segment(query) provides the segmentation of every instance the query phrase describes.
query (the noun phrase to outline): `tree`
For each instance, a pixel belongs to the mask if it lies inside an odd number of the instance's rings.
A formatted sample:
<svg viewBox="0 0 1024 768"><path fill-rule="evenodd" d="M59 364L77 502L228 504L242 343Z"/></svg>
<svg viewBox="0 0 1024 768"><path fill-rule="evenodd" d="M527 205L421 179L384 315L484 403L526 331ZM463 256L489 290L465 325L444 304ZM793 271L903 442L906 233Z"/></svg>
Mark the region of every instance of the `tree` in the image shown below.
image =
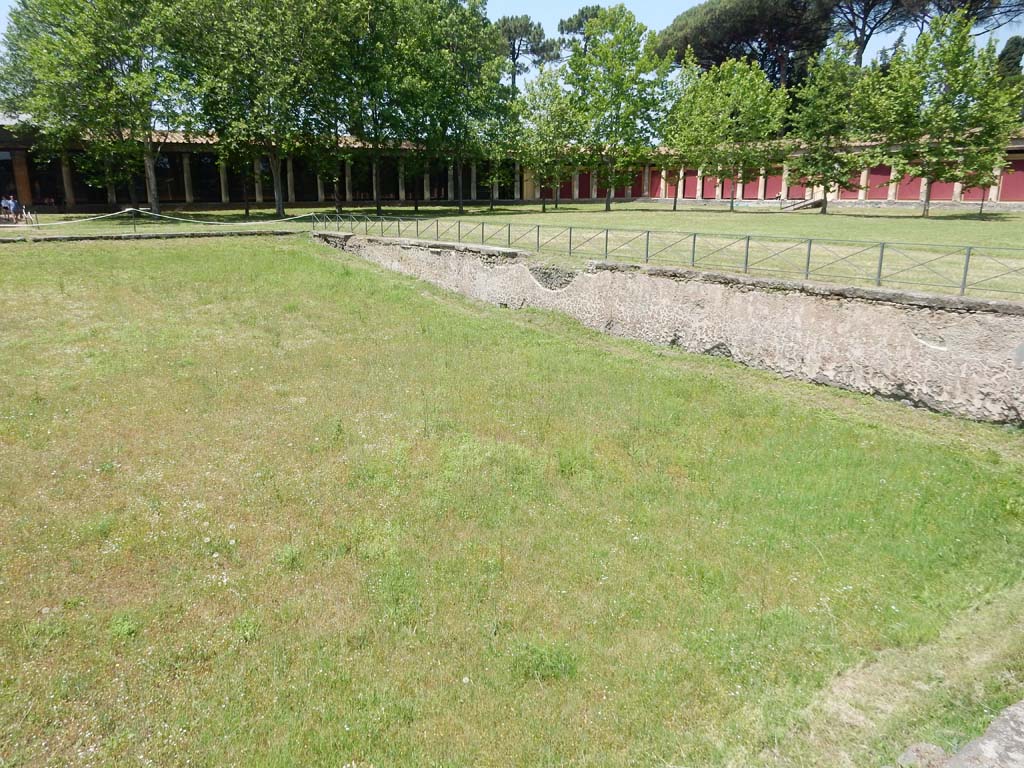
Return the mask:
<svg viewBox="0 0 1024 768"><path fill-rule="evenodd" d="M576 132L566 139L573 139L580 152L597 163L596 174L607 190L605 209L610 211L612 194L615 187L631 181L636 167L649 156L665 104L672 56L657 54L655 36L621 4L602 11L584 26L590 41L586 51L580 41L573 41L566 71L565 81L571 90Z"/></svg>
<svg viewBox="0 0 1024 768"><path fill-rule="evenodd" d="M571 174L574 164L572 157L572 146L566 138L573 134L572 126L576 118L573 100L564 83L564 67L542 67L534 80L528 83L520 100L516 103L521 119L521 129L516 151L516 155L522 164L533 172L535 181L541 189L551 190L557 202L558 191L562 182ZM542 196L542 211L546 212L546 199Z"/></svg>
<svg viewBox="0 0 1024 768"><path fill-rule="evenodd" d="M418 144L429 153L449 158L456 166L457 196L460 213L464 210L463 170L465 163L480 155L478 127L491 115L504 109L504 104L510 97L510 89L501 82L508 69L504 38L485 16L483 0L418 0L422 20L414 25L417 29L419 50L428 51L417 64L418 76L428 86L421 91L418 106L421 137Z"/></svg>
<svg viewBox="0 0 1024 768"><path fill-rule="evenodd" d="M757 62L775 85L786 86L801 79L809 61L819 53L828 41L832 24L831 12L834 0L706 0L679 15L660 36L659 51L674 50L678 61L691 47L700 65L707 68L731 58L747 58Z"/></svg>
<svg viewBox="0 0 1024 768"><path fill-rule="evenodd" d="M833 10L833 19L836 30L851 40L854 47L853 59L857 67L862 67L866 50L871 40L877 36L899 31L912 21L913 13L906 0L837 0Z"/></svg>
<svg viewBox="0 0 1024 768"><path fill-rule="evenodd" d="M961 182L965 188L985 187L995 183L998 170L1007 164L1005 149L1014 133L1020 128L1020 90L1000 78L994 41L979 49L971 36L972 21L964 11L935 18L910 49L898 49L890 60L887 72L875 67L858 83L854 111L863 123L863 131L877 142L876 155L900 174L921 178L925 184L922 215L928 216L932 182Z"/></svg>
<svg viewBox="0 0 1024 768"><path fill-rule="evenodd" d="M853 123L850 108L861 71L860 67L850 63L851 48L855 45L837 38L811 66L805 81L795 92L795 107L791 119L791 137L797 144L797 152L791 161L790 172L798 178L803 178L809 187L824 187L825 194L820 212L827 213L828 192L833 189L853 189L859 186L851 181L851 177L863 164L863 158L851 149L853 134Z"/></svg>
<svg viewBox="0 0 1024 768"><path fill-rule="evenodd" d="M783 123L787 102L786 90L774 87L757 63L731 59L706 71L686 88L675 105L673 119L665 140L684 156L694 159L702 169L733 180L729 209L734 211L736 188L758 177L762 170L780 161L785 151L778 139ZM688 66L696 66L692 55L687 61Z"/></svg>
<svg viewBox="0 0 1024 768"><path fill-rule="evenodd" d="M565 19L560 20L558 27L559 34L564 36L563 43L570 46L573 39L579 42L584 54L588 51L590 39L586 32L586 24L601 12L601 5L588 5L582 7L573 15Z"/></svg>
<svg viewBox="0 0 1024 768"><path fill-rule="evenodd" d="M201 0L182 0L177 4L179 27L174 36L176 44L173 55L184 77L190 82L199 110L199 127L216 134L230 156L241 156L256 151L267 157L273 183L276 213L283 218L285 210L281 160L306 142L304 114L320 73L311 65L324 38L320 35L327 12L328 0L221 0L217 4Z"/></svg>
<svg viewBox="0 0 1024 768"><path fill-rule="evenodd" d="M64 153L79 142L84 150L82 167L92 183L111 185L134 176L134 169L143 166L150 204L154 213L160 210L155 163L159 149L159 130L177 127L181 114L175 75L168 66L162 45L164 24L170 9L157 0L107 0L101 3L84 0L18 0L5 35L5 71L13 74L5 90L6 109L25 116L44 146L54 153Z"/></svg>
<svg viewBox="0 0 1024 768"><path fill-rule="evenodd" d="M511 66L511 85L515 90L517 76L525 74L530 70L530 65L535 66L554 59L558 54L558 45L556 41L546 38L541 24L532 20L528 15L500 17L495 25L508 43L508 56Z"/></svg>
<svg viewBox="0 0 1024 768"><path fill-rule="evenodd" d="M906 0L912 12L912 17L922 32L937 17L959 12L963 13L972 28L980 33L986 33L1015 22L1024 14L1024 0Z"/></svg>

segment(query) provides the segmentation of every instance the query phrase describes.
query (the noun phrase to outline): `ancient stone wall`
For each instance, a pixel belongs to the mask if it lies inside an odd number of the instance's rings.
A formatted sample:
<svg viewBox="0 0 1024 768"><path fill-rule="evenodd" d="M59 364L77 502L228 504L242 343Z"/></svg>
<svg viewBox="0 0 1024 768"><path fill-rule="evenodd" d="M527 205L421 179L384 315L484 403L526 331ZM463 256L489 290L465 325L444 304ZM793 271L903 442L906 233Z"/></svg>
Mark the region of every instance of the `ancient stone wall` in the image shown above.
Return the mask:
<svg viewBox="0 0 1024 768"><path fill-rule="evenodd" d="M391 269L483 301L512 308L535 307L564 312L589 327L628 338L675 346L690 352L726 356L741 363L795 378L894 399L978 420L1024 424L1024 303L987 301L868 289L838 288L816 284L696 271L594 262L582 273L530 264L525 253L497 248L316 232L320 240Z"/></svg>

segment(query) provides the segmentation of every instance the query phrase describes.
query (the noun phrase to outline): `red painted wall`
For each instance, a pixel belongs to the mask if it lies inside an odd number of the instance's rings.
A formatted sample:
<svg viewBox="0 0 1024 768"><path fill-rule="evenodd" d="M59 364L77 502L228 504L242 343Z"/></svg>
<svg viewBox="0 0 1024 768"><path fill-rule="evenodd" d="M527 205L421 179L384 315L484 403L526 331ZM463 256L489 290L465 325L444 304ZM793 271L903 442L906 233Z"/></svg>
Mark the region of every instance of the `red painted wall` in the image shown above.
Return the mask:
<svg viewBox="0 0 1024 768"><path fill-rule="evenodd" d="M897 188L897 200L906 201L916 201L920 199L921 187L921 181L920 177L914 178L904 176L899 182Z"/></svg>
<svg viewBox="0 0 1024 768"><path fill-rule="evenodd" d="M666 186L663 195L665 198L670 200L674 198L677 192L677 186L678 180L672 171L667 171Z"/></svg>
<svg viewBox="0 0 1024 768"><path fill-rule="evenodd" d="M587 172L579 172L579 197L581 200L590 198L590 174Z"/></svg>
<svg viewBox="0 0 1024 768"><path fill-rule="evenodd" d="M715 199L715 195L717 179L706 175L703 179L702 195L703 199Z"/></svg>
<svg viewBox="0 0 1024 768"><path fill-rule="evenodd" d="M759 183L758 179L744 183L742 189L742 198L748 200L756 200L758 196Z"/></svg>
<svg viewBox="0 0 1024 768"><path fill-rule="evenodd" d="M931 185L931 200L934 202L951 201L953 198L954 184L951 182L936 182Z"/></svg>
<svg viewBox="0 0 1024 768"><path fill-rule="evenodd" d="M802 184L790 184L787 195L787 199L794 200L801 200L805 199L806 193L806 186Z"/></svg>
<svg viewBox="0 0 1024 768"><path fill-rule="evenodd" d="M867 195L867 200L884 200L888 199L888 184L891 174L891 168L886 165L879 165L869 169L869 177Z"/></svg>
<svg viewBox="0 0 1024 768"><path fill-rule="evenodd" d="M1024 159L1020 159L1012 161L1010 167L1004 170L1000 183L1000 201L1005 202L1017 202L1024 201Z"/></svg>
<svg viewBox="0 0 1024 768"><path fill-rule="evenodd" d="M662 190L661 187L661 170L659 169L651 168L650 187L650 196L653 198L657 198L661 197Z"/></svg>
<svg viewBox="0 0 1024 768"><path fill-rule="evenodd" d="M840 200L855 200L859 199L859 190L855 188L853 189L844 189L840 191ZM850 182L855 185L860 185L860 174L856 174L851 177Z"/></svg>
<svg viewBox="0 0 1024 768"><path fill-rule="evenodd" d="M635 175L632 186L632 194L634 198L643 196L643 183L644 171L642 170Z"/></svg>
<svg viewBox="0 0 1024 768"><path fill-rule="evenodd" d="M774 174L776 175L771 175L766 178L766 188L765 195L766 199L775 199L782 194L783 180L781 174Z"/></svg>
<svg viewBox="0 0 1024 768"><path fill-rule="evenodd" d="M984 197L985 199L988 193L988 188L972 188L963 190L961 200L965 202L981 202Z"/></svg>
<svg viewBox="0 0 1024 768"><path fill-rule="evenodd" d="M683 197L687 199L696 199L698 186L697 183L697 171L688 169L684 173Z"/></svg>
<svg viewBox="0 0 1024 768"><path fill-rule="evenodd" d="M722 200L729 200L732 194L733 181L730 179L724 179L723 181Z"/></svg>

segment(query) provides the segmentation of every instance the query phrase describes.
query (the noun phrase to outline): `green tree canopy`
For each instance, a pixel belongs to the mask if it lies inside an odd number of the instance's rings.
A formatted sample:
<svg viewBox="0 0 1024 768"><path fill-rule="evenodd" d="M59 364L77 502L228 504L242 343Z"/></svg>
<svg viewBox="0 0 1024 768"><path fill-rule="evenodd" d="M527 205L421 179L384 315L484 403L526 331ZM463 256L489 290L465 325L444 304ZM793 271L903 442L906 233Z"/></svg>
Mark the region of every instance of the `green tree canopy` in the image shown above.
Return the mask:
<svg viewBox="0 0 1024 768"><path fill-rule="evenodd" d="M177 80L164 55L163 25L170 7L154 0L18 0L4 36L4 70L12 75L3 91L6 109L27 118L45 148L58 153L80 143L85 148L85 169L90 182L99 185L132 179L139 165L144 168L148 194L153 211L159 212L156 172L159 130L178 127L181 115Z"/></svg>
<svg viewBox="0 0 1024 768"><path fill-rule="evenodd" d="M580 41L573 41L564 79L572 91L575 133L566 137L577 146L580 152L595 161L597 177L607 187L606 210L610 209L612 189L631 180L636 166L649 157L666 102L671 54L659 55L655 36L621 4L603 10L586 24L585 31L590 41L586 51Z"/></svg>
<svg viewBox="0 0 1024 768"><path fill-rule="evenodd" d="M874 67L858 83L854 111L863 126L862 131L876 141L878 158L891 164L897 172L925 180L923 215L929 215L931 182L961 182L966 188L990 186L996 181L996 169L1006 166L1006 148L1012 135L1020 128L1020 90L1000 78L994 41L979 49L971 35L972 21L964 11L935 18L910 49L898 48L885 69Z"/></svg>
<svg viewBox="0 0 1024 768"><path fill-rule="evenodd" d="M828 191L835 189L853 189L858 185L850 179L863 165L863 158L852 147L854 126L851 106L862 69L849 61L853 44L836 38L817 60L812 63L806 79L795 93L790 136L796 143L796 152L790 163L790 172L811 187L822 187L826 192L820 212L827 213Z"/></svg>
<svg viewBox="0 0 1024 768"><path fill-rule="evenodd" d="M800 79L809 61L819 53L828 41L832 24L832 0L706 0L701 4L682 12L660 36L660 51L674 50L678 61L691 48L698 62L706 68L734 58L747 58L757 63L774 84L785 86Z"/></svg>
<svg viewBox="0 0 1024 768"><path fill-rule="evenodd" d="M779 138L787 105L786 91L775 87L756 63L743 60L729 59L691 80L683 90L673 109L673 116L665 137L666 143L682 156L690 159L702 169L733 181L730 199L730 211L734 209L736 189L744 183L758 177L763 170L780 161L785 152ZM692 69L697 64L690 55L683 65Z"/></svg>
<svg viewBox="0 0 1024 768"><path fill-rule="evenodd" d="M511 86L516 89L517 76L525 74L530 71L530 66L537 66L545 62L554 60L559 55L559 47L557 41L545 37L543 26L526 15L500 17L494 24L504 37L508 45L508 56L511 66Z"/></svg>

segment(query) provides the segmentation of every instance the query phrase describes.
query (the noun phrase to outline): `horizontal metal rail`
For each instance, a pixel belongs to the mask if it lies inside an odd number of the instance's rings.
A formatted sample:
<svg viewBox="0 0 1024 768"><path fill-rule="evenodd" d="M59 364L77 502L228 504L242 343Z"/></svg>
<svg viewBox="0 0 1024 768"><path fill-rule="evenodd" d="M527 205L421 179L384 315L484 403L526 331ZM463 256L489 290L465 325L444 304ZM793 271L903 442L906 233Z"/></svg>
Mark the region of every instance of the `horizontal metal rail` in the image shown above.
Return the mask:
<svg viewBox="0 0 1024 768"><path fill-rule="evenodd" d="M340 230L343 225L363 234L407 236L518 248L550 256L563 255L572 260L599 257L658 264L718 269L743 273L783 276L834 283L917 289L948 294L1013 298L1024 296L1024 248L965 246L903 242L875 242L859 240L665 231L630 228L600 228L442 218L378 216L345 213L312 215L313 229Z"/></svg>

